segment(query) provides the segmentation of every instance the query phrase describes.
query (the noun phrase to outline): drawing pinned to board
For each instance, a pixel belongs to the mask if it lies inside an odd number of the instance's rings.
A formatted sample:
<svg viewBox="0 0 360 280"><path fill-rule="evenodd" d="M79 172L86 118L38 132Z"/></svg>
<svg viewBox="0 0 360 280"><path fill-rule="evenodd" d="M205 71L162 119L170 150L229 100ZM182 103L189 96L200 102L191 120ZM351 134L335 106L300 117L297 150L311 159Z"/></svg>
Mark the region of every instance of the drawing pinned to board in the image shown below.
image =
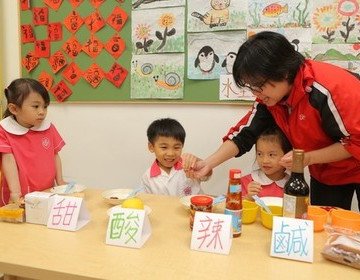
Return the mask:
<svg viewBox="0 0 360 280"><path fill-rule="evenodd" d="M238 0L198 0L196 1L188 1L187 30L190 32L204 32L222 30L231 30L246 29L246 5Z"/></svg>
<svg viewBox="0 0 360 280"><path fill-rule="evenodd" d="M311 33L306 31L304 28L277 28L273 29L269 28L265 31L269 31L276 32L285 36L290 42L293 46L295 50L301 53L306 57L310 58L311 56L312 42ZM262 31L266 29L249 29L248 32L248 36L250 36Z"/></svg>
<svg viewBox="0 0 360 280"><path fill-rule="evenodd" d="M184 75L184 54L162 54L160 55L151 54L147 55L134 55L131 64L131 99L183 99Z"/></svg>
<svg viewBox="0 0 360 280"><path fill-rule="evenodd" d="M138 9L142 9L157 8L175 6L185 6L185 0L132 0L132 8L133 10Z"/></svg>
<svg viewBox="0 0 360 280"><path fill-rule="evenodd" d="M219 100L239 100L254 101L255 97L250 90L245 87L238 87L235 82L232 75L220 75L219 92Z"/></svg>
<svg viewBox="0 0 360 280"><path fill-rule="evenodd" d="M175 8L152 9L150 14L148 10L137 10L132 12L132 49L134 54L156 53L171 52L183 52L185 39L184 28L184 19L185 7L177 7Z"/></svg>
<svg viewBox="0 0 360 280"><path fill-rule="evenodd" d="M287 1L265 0L249 0L248 5L248 28L294 28L299 27L306 28L310 28L310 14L312 2L308 0Z"/></svg>
<svg viewBox="0 0 360 280"><path fill-rule="evenodd" d="M360 41L360 0L322 0L313 4L314 6L314 12L312 17L313 35L313 43L318 44L326 43L328 44L332 43L336 44L343 43L355 43Z"/></svg>
<svg viewBox="0 0 360 280"><path fill-rule="evenodd" d="M199 79L203 80L214 79L218 79L221 74L229 74L232 69L232 63L233 63L237 52L240 46L246 39L246 31L230 31L228 32L200 33L192 33L188 34L188 72L187 74L189 79Z"/></svg>
<svg viewBox="0 0 360 280"><path fill-rule="evenodd" d="M330 45L326 44L313 44L312 49L312 56L314 60L323 61L342 67L352 72L360 74L360 42L355 44L334 44Z"/></svg>

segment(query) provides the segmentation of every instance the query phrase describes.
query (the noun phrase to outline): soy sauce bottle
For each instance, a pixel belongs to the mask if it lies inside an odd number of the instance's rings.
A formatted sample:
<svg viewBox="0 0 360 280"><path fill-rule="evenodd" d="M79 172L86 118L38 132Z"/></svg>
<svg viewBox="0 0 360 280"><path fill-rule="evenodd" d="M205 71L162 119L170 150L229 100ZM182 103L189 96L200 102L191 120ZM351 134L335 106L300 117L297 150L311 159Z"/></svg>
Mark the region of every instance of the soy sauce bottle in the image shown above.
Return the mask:
<svg viewBox="0 0 360 280"><path fill-rule="evenodd" d="M293 149L293 160L290 179L289 178L284 187L283 210L283 216L286 217L305 219L307 216L307 209L309 197L309 187L304 178L304 167L303 163L304 157L304 151L299 149Z"/></svg>
<svg viewBox="0 0 360 280"><path fill-rule="evenodd" d="M226 207L224 213L232 216L233 237L238 237L241 235L242 227L242 195L241 180L240 182L241 176L241 170L237 169L230 169L229 176L229 180L226 201Z"/></svg>

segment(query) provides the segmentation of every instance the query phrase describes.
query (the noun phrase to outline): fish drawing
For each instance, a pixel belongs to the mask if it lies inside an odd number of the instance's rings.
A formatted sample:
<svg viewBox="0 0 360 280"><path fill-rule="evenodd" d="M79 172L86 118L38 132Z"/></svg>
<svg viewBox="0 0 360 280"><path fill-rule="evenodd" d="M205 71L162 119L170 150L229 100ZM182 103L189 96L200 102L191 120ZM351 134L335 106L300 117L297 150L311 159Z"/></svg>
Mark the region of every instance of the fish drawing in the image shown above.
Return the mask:
<svg viewBox="0 0 360 280"><path fill-rule="evenodd" d="M283 13L287 13L288 11L288 4L286 4L282 6L279 4L277 3L273 3L267 6L262 10L262 14L267 17L278 17L279 15Z"/></svg>

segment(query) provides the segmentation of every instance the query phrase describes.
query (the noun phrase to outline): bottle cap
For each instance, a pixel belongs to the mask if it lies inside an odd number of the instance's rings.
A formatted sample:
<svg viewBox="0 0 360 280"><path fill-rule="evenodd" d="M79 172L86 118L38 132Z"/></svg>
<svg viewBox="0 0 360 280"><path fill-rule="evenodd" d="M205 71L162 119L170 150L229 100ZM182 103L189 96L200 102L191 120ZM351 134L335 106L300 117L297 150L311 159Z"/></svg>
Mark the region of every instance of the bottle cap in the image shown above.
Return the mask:
<svg viewBox="0 0 360 280"><path fill-rule="evenodd" d="M229 176L230 179L240 179L241 177L241 170L239 169L230 169Z"/></svg>
<svg viewBox="0 0 360 280"><path fill-rule="evenodd" d="M213 202L213 198L209 197L210 196L197 195L192 197L191 197L190 201L192 205L202 206L211 205Z"/></svg>

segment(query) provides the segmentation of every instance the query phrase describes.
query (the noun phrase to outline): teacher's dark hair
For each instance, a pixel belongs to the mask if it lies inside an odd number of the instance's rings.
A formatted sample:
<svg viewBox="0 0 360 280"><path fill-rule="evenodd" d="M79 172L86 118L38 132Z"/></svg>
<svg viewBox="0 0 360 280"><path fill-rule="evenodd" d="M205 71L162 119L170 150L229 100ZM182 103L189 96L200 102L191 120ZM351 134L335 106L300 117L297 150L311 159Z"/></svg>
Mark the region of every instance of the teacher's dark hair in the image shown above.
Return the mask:
<svg viewBox="0 0 360 280"><path fill-rule="evenodd" d="M251 36L245 43L240 46L233 67L233 74L235 82L239 86L244 86L246 83L254 86L262 86L267 80L278 81L286 80L291 84L292 84L299 69L305 60L305 57L294 49L293 45L282 35L278 33L268 31L264 31Z"/></svg>

